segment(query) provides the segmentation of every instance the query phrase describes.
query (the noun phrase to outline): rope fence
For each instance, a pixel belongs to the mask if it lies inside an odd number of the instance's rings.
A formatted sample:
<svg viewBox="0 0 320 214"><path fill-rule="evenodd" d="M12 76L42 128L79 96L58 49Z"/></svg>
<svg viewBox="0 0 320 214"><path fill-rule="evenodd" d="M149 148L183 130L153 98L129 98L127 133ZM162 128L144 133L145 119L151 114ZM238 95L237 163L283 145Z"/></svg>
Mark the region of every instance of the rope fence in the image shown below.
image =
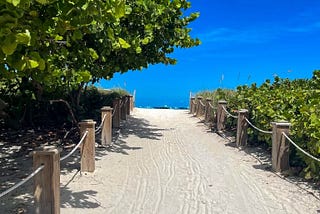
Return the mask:
<svg viewBox="0 0 320 214"><path fill-rule="evenodd" d="M245 117L246 122L252 127L260 132L267 134L272 134L272 131L266 131L261 129L257 127L253 124Z"/></svg>
<svg viewBox="0 0 320 214"><path fill-rule="evenodd" d="M41 170L46 166L42 165L40 166L29 175L25 178L23 179L19 182L5 191L1 193L0 194L0 198L15 190L16 189L27 182L41 171Z"/></svg>
<svg viewBox="0 0 320 214"><path fill-rule="evenodd" d="M233 115L228 111L227 110L222 104L222 108L226 113L227 115L233 118L237 119L239 117L234 115Z"/></svg>
<svg viewBox="0 0 320 214"><path fill-rule="evenodd" d="M209 102L209 107L213 110L217 109L210 103Z"/></svg>
<svg viewBox="0 0 320 214"><path fill-rule="evenodd" d="M115 112L116 114L118 104L116 104L113 108L112 118L113 116L114 118Z"/></svg>
<svg viewBox="0 0 320 214"><path fill-rule="evenodd" d="M100 132L105 120L106 116L107 115L104 115L102 120L100 124L95 130L96 133L99 133Z"/></svg>
<svg viewBox="0 0 320 214"><path fill-rule="evenodd" d="M316 161L320 162L320 159L315 157L309 153L304 150L296 144L293 140L289 138L287 134L284 132L282 132L282 135L292 144L299 150L306 155L312 159Z"/></svg>
<svg viewBox="0 0 320 214"><path fill-rule="evenodd" d="M238 115L234 115L229 112L226 107L227 106L227 102L223 100L218 101L218 105L216 109L210 102L213 100L207 98L207 103L205 112L207 113L212 109L214 110L215 120L208 125L217 131L216 132L220 134L225 130L226 118L231 117L237 119L236 135L236 139L235 143L238 148L242 148L247 146L248 136L247 130L249 126L258 131L265 134L272 134L272 169L277 172L282 172L287 170L290 168L289 163L289 142L293 145L300 151L315 161L320 162L320 158L315 157L298 146L293 140L288 137L291 124L286 122L272 122L272 131L267 130L263 130L254 125L248 118L248 109L242 109L238 110ZM190 111L193 115L198 117L198 109L202 109L203 102L201 101L202 97L198 98L190 97ZM207 118L207 114L206 113L204 118ZM207 120L205 119L204 121L206 124Z"/></svg>
<svg viewBox="0 0 320 214"><path fill-rule="evenodd" d="M200 105L202 105L204 108L205 106L205 105L201 100L199 101Z"/></svg>
<svg viewBox="0 0 320 214"><path fill-rule="evenodd" d="M92 120L84 120L79 123L82 137L72 150L64 156L60 158L60 151L54 146L46 146L40 151L37 150L33 152L33 167L36 168L31 174L0 194L0 198L15 190L27 182L34 177L34 198L35 210L40 211L37 213L46 213L51 214L60 212L60 197L55 197L60 194L60 163L68 158L75 153L76 150L81 146L80 164L81 168L81 172L94 172L95 168L95 135L101 132L101 145L111 144L112 138L112 131L115 114L117 112L119 121L123 114L129 115L134 107L133 96L127 96L122 98L124 100L116 99L112 108L108 106L101 108L101 113L102 119L100 124L95 130L95 122ZM121 112L119 107L122 107Z"/></svg>
<svg viewBox="0 0 320 214"><path fill-rule="evenodd" d="M76 146L66 155L60 159L61 163L63 161L72 155L80 146L81 145L88 134L88 130L87 132L86 130L84 134Z"/></svg>

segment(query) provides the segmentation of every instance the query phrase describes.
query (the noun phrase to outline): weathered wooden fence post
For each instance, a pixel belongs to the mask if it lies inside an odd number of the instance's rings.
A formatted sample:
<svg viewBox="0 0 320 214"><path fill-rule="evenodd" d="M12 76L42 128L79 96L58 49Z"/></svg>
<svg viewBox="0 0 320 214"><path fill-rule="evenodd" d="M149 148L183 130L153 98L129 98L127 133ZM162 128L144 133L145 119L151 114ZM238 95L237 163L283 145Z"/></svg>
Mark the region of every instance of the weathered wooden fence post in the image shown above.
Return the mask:
<svg viewBox="0 0 320 214"><path fill-rule="evenodd" d="M198 99L196 98L195 97L193 104L193 112L192 113L195 117L196 111L197 113L197 108L198 104L196 103L198 103Z"/></svg>
<svg viewBox="0 0 320 214"><path fill-rule="evenodd" d="M191 97L190 100L190 114L194 114L195 104L194 105L195 99L195 97Z"/></svg>
<svg viewBox="0 0 320 214"><path fill-rule="evenodd" d="M133 99L134 99L132 95L128 96L130 97L130 111L132 112L134 108L134 103Z"/></svg>
<svg viewBox="0 0 320 214"><path fill-rule="evenodd" d="M223 108L223 107L225 108L227 104L227 101L221 100L222 101L218 101L217 114L217 131L219 132L225 129L226 114Z"/></svg>
<svg viewBox="0 0 320 214"><path fill-rule="evenodd" d="M210 121L211 116L213 109L211 109L210 104L212 101L212 99L208 98L206 98L206 102L205 113L205 121L206 123Z"/></svg>
<svg viewBox="0 0 320 214"><path fill-rule="evenodd" d="M201 113L202 109L201 111L202 107L201 103L202 97L200 96L198 97L197 98L197 104L196 117L198 117L202 114Z"/></svg>
<svg viewBox="0 0 320 214"><path fill-rule="evenodd" d="M34 190L35 212L37 214L44 214L42 213L51 214L60 214L60 153L56 147L51 146L49 147L43 147L43 150L39 151L33 151L33 167L35 171L39 166L44 165L44 167L41 172L34 176Z"/></svg>
<svg viewBox="0 0 320 214"><path fill-rule="evenodd" d="M112 119L112 127L115 128L120 128L120 100L121 99L117 98L113 100L113 111L114 111Z"/></svg>
<svg viewBox="0 0 320 214"><path fill-rule="evenodd" d="M272 131L272 169L277 172L280 172L285 171L289 169L289 144L285 137L282 133L283 132L288 135L289 135L289 131L291 124L287 122L276 122L272 123L273 128Z"/></svg>
<svg viewBox="0 0 320 214"><path fill-rule="evenodd" d="M189 112L191 115L193 108L193 102L195 98L194 97L190 97L189 102Z"/></svg>
<svg viewBox="0 0 320 214"><path fill-rule="evenodd" d="M112 108L108 106L101 108L101 116L102 120L105 116L105 119L102 126L101 137L101 144L104 146L111 145L112 139Z"/></svg>
<svg viewBox="0 0 320 214"><path fill-rule="evenodd" d="M126 107L127 109L127 102L126 104L127 100L127 97L125 96L124 95L121 99L121 120L125 120L127 119L126 115L127 117L127 112Z"/></svg>
<svg viewBox="0 0 320 214"><path fill-rule="evenodd" d="M83 136L86 131L88 131L88 133L83 142L81 145L81 172L94 172L95 168L95 122L92 120L84 120L79 123L81 136Z"/></svg>
<svg viewBox="0 0 320 214"><path fill-rule="evenodd" d="M246 109L240 109L238 112L237 130L236 141L237 148L238 147L245 147L247 144L247 132L248 124L246 120L246 119L248 115L248 110Z"/></svg>
<svg viewBox="0 0 320 214"><path fill-rule="evenodd" d="M126 97L126 114L129 115L130 115L130 106L131 108L130 103L130 97L128 94Z"/></svg>

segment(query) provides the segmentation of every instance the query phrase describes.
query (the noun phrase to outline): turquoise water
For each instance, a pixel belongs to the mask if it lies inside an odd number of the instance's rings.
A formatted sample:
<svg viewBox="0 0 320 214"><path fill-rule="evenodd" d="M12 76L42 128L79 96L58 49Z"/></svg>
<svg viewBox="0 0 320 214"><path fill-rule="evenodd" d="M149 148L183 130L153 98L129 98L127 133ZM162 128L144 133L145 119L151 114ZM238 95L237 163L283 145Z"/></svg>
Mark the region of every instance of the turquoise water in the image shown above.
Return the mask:
<svg viewBox="0 0 320 214"><path fill-rule="evenodd" d="M178 109L187 109L189 104L189 98L188 96L184 97L141 97L137 96L135 101L135 105L136 107L145 108L159 108Z"/></svg>

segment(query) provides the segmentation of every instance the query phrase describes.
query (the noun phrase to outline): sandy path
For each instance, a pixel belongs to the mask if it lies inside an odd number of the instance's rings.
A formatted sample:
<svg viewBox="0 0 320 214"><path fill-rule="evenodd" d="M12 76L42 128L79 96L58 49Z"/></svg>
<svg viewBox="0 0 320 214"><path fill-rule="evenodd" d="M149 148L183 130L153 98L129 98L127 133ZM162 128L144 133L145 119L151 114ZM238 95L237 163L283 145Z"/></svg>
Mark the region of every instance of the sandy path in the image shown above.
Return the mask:
<svg viewBox="0 0 320 214"><path fill-rule="evenodd" d="M206 127L196 118L192 117L183 110L169 110L135 109L134 113L125 124L112 151L97 150L97 168L94 174L81 175L75 171L68 172L61 177L62 188L61 193L61 213L144 213L148 214L157 213L171 214L178 213L247 213L320 213L320 201L296 185L284 180L266 169L252 156L229 145L227 141L215 134L208 131Z"/></svg>

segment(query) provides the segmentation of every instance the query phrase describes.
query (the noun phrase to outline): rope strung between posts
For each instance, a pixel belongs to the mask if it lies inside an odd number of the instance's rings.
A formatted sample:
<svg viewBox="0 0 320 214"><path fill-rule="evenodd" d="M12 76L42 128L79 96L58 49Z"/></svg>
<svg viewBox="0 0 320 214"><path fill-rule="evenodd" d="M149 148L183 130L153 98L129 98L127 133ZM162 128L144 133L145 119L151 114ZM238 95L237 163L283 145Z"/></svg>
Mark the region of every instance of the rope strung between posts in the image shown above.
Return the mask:
<svg viewBox="0 0 320 214"><path fill-rule="evenodd" d="M233 118L237 119L238 117L239 116L235 116L233 115L225 109L226 108L222 105L223 110L225 111L227 115Z"/></svg>
<svg viewBox="0 0 320 214"><path fill-rule="evenodd" d="M195 106L196 104L198 103L194 100L192 101Z"/></svg>
<svg viewBox="0 0 320 214"><path fill-rule="evenodd" d="M99 133L100 132L105 120L106 116L106 114L105 114L102 120L100 125L98 125L100 126L95 129L95 133Z"/></svg>
<svg viewBox="0 0 320 214"><path fill-rule="evenodd" d="M204 108L205 106L205 105L201 100L199 101L200 105L202 105Z"/></svg>
<svg viewBox="0 0 320 214"><path fill-rule="evenodd" d="M122 108L122 107L124 103L124 101L123 103L121 99L119 102L120 102L120 108Z"/></svg>
<svg viewBox="0 0 320 214"><path fill-rule="evenodd" d="M305 151L295 143L294 143L292 139L289 138L285 132L282 132L282 135L287 138L289 142L293 144L296 148L306 155L314 160L318 161L319 163L320 161L320 159L313 156L307 152Z"/></svg>
<svg viewBox="0 0 320 214"><path fill-rule="evenodd" d="M113 117L117 110L118 103L114 106L112 116Z"/></svg>
<svg viewBox="0 0 320 214"><path fill-rule="evenodd" d="M87 135L88 133L88 131L85 131L84 135L82 137L79 142L72 150L73 151L71 151L66 155L60 159L60 162L64 161L66 159L71 156L82 143Z"/></svg>
<svg viewBox="0 0 320 214"><path fill-rule="evenodd" d="M209 107L212 108L213 111L215 108L211 103L209 103Z"/></svg>
<svg viewBox="0 0 320 214"><path fill-rule="evenodd" d="M30 175L23 179L18 183L8 189L0 194L0 198L4 196L13 191L28 181L42 170L42 169L46 166L42 165L40 166L30 174Z"/></svg>
<svg viewBox="0 0 320 214"><path fill-rule="evenodd" d="M267 131L260 129L252 124L245 116L245 119L248 123L250 126L259 131L263 133L270 134L272 134L272 131Z"/></svg>

